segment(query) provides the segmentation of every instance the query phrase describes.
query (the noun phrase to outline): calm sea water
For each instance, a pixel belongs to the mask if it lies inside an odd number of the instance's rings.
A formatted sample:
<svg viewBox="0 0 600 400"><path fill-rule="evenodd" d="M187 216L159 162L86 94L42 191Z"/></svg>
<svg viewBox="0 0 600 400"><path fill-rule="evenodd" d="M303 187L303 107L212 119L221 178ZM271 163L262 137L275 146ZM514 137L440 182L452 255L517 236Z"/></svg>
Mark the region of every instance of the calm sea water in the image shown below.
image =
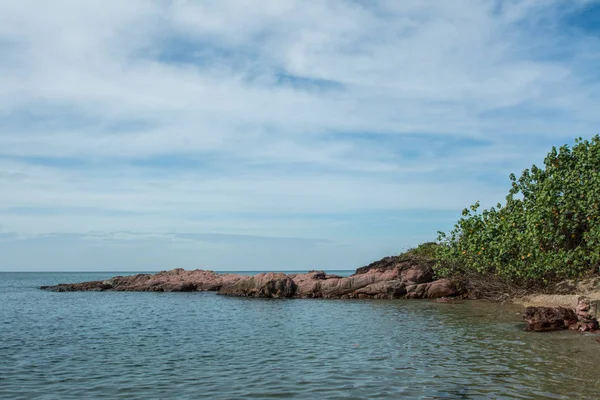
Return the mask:
<svg viewBox="0 0 600 400"><path fill-rule="evenodd" d="M0 399L85 399L98 398L163 399L209 398L224 399L269 398L344 399L384 398L462 399L491 398L541 399L545 398L600 399L600 346L591 335L570 334L566 332L539 334L523 332L517 308L474 302L452 305L421 301L268 300L221 297L213 293L128 293L106 292L55 293L38 290L39 285L109 278L115 273L0 273Z"/></svg>

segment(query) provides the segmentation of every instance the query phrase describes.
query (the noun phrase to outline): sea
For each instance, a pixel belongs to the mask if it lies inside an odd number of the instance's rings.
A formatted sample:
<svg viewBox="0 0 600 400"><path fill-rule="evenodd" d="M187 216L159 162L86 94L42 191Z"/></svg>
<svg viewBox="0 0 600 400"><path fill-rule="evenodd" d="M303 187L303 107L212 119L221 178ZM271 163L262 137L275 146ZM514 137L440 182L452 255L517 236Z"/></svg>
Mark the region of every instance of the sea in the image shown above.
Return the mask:
<svg viewBox="0 0 600 400"><path fill-rule="evenodd" d="M539 333L525 332L520 308L476 301L446 304L425 300L285 300L224 297L211 292L176 293L92 292L55 293L39 290L41 285L105 279L125 273L104 272L100 273L0 273L0 399L600 399L600 345L594 335L568 332ZM348 271L333 271L347 276Z"/></svg>

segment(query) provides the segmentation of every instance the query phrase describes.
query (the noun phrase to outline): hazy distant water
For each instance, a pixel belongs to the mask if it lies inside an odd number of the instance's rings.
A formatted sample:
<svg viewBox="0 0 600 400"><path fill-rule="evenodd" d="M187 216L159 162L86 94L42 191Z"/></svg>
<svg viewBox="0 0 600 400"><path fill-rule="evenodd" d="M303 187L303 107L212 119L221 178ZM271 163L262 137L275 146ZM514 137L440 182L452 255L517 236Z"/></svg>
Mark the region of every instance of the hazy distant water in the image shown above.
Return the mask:
<svg viewBox="0 0 600 400"><path fill-rule="evenodd" d="M517 309L473 302L455 305L416 301L264 300L220 297L213 293L128 293L106 292L55 293L38 290L39 285L108 278L115 273L0 273L0 398L88 399L95 398L157 399L178 398L304 398L309 399L418 398L441 399L506 398L530 399L535 398L598 399L600 384L600 345L587 336L566 333L538 334L523 332Z"/></svg>

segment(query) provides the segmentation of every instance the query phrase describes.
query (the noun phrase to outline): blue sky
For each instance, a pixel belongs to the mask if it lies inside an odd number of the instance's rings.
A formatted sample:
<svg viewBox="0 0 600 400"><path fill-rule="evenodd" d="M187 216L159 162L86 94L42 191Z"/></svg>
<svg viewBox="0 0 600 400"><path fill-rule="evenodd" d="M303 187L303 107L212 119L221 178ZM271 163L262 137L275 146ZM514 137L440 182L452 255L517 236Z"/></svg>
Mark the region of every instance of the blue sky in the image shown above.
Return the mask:
<svg viewBox="0 0 600 400"><path fill-rule="evenodd" d="M479 200L487 207L503 199L509 186L508 175L540 162L550 147L597 134L600 97L600 1L588 0L415 0L219 1L157 0L57 0L50 3L33 0L0 0L0 271L157 270L179 267L230 270L352 269L436 237L436 231L450 229L463 208Z"/></svg>

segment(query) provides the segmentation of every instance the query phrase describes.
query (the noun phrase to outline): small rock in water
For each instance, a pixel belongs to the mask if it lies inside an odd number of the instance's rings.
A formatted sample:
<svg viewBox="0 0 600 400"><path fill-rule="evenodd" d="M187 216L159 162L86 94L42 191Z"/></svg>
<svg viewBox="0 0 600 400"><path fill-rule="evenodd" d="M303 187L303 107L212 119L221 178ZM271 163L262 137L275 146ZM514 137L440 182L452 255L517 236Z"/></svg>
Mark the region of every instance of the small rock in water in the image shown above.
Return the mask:
<svg viewBox="0 0 600 400"><path fill-rule="evenodd" d="M524 317L528 325L526 330L535 331L546 331L566 329L583 332L591 332L600 330L598 321L595 316L594 303L586 297L583 296L578 299L578 303L575 309L571 309L562 307L527 307Z"/></svg>
<svg viewBox="0 0 600 400"><path fill-rule="evenodd" d="M561 307L541 307L531 306L526 308L524 318L527 322L527 326L526 330L540 332L547 331L568 329L573 324L577 323L577 315L572 309Z"/></svg>

